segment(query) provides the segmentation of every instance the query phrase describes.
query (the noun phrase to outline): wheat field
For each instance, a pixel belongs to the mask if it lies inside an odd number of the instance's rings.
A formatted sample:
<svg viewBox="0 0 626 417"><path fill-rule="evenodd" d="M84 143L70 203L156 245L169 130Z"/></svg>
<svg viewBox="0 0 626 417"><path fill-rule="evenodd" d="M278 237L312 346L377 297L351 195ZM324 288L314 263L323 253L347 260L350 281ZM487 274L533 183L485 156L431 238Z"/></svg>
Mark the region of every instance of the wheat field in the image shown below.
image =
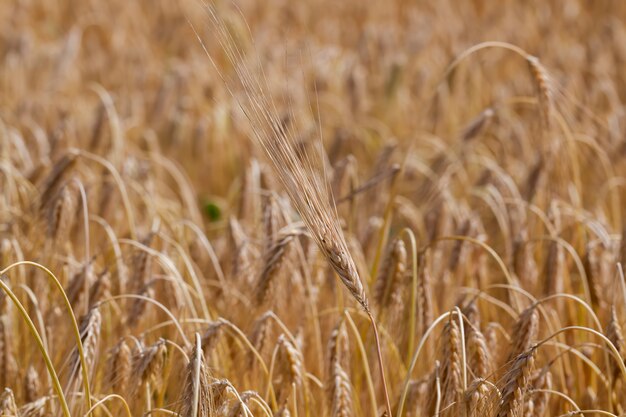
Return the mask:
<svg viewBox="0 0 626 417"><path fill-rule="evenodd" d="M626 2L608 0L396 1L268 0L2 0L0 12L0 416L363 417L459 416L464 417L626 416L626 284L621 264L626 261Z"/></svg>

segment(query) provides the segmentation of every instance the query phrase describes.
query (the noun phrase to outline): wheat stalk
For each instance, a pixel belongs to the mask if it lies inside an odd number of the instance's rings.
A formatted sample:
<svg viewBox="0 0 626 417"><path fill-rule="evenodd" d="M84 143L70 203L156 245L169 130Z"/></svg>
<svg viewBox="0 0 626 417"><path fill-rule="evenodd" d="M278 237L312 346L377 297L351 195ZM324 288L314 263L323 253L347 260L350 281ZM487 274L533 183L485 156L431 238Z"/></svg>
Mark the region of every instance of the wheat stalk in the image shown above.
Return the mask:
<svg viewBox="0 0 626 417"><path fill-rule="evenodd" d="M237 77L243 88L243 96L236 101L252 127L252 133L256 142L271 162L275 172L290 198L292 204L298 212L313 239L326 259L336 272L344 285L369 316L376 340L381 377L383 384L388 414L392 415L385 375L378 331L364 288L342 231L333 198L329 190L328 182L324 175L326 171L321 157L322 151L318 149L320 157L316 158L297 148L295 133L284 125L276 111L275 104L267 94L268 86L264 77L254 75L245 63L234 39L212 6L206 6L219 40L229 61L234 65ZM220 71L207 50L207 55L216 69ZM236 97L228 85L228 89L232 96Z"/></svg>

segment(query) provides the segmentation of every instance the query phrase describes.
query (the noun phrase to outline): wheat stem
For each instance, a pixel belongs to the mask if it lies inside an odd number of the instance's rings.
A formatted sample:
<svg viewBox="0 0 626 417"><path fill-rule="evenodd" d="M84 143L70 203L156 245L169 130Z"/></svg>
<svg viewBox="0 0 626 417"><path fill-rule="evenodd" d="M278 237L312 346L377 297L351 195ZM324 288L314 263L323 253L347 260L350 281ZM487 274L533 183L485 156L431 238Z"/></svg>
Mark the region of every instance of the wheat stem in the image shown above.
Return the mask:
<svg viewBox="0 0 626 417"><path fill-rule="evenodd" d="M109 394L95 403L83 416L86 417L90 415L97 408L102 405L106 402L115 399L121 401L125 411L127 417L133 417L128 404L126 400L121 396L117 394Z"/></svg>
<svg viewBox="0 0 626 417"><path fill-rule="evenodd" d="M365 374L365 379L368 387L369 395L371 403L372 410L378 410L378 406L370 368L367 357L367 354L360 334L351 316L347 310L343 312L354 335L360 354L362 361L363 367L363 371Z"/></svg>
<svg viewBox="0 0 626 417"><path fill-rule="evenodd" d="M61 283L51 271L45 267L35 262L27 261L20 261L10 265L1 271L0 272L0 277L15 267L22 265L26 265L33 266L45 272L52 281L62 297L66 309L70 318L72 330L73 330L77 349L81 365L83 387L84 387L87 406L90 409L92 405L89 383L89 376L80 332L78 324L71 305Z"/></svg>
<svg viewBox="0 0 626 417"><path fill-rule="evenodd" d="M435 328L438 324L449 318L451 314L450 312L446 312L433 321L429 328L425 331L413 355L409 366L407 372L405 379L404 386L398 405L398 409L395 417L402 417L403 413L404 404L407 396L410 383L411 374L417 362L418 357L430 334Z"/></svg>
<svg viewBox="0 0 626 417"><path fill-rule="evenodd" d="M31 333L32 334L45 362L48 372L52 379L54 389L59 399L65 417L71 417L68 405L60 383L56 371L49 355L44 346L40 335L24 307L17 298L4 281L0 278L0 288L7 294L18 309L20 314L27 324ZM4 275L1 272L0 276Z"/></svg>
<svg viewBox="0 0 626 417"><path fill-rule="evenodd" d="M371 311L367 310L366 313L367 313L371 323L374 334L377 351L378 360L381 379L386 405L387 415L391 417L392 413L388 390L385 373L384 364L382 356L382 349L376 323Z"/></svg>

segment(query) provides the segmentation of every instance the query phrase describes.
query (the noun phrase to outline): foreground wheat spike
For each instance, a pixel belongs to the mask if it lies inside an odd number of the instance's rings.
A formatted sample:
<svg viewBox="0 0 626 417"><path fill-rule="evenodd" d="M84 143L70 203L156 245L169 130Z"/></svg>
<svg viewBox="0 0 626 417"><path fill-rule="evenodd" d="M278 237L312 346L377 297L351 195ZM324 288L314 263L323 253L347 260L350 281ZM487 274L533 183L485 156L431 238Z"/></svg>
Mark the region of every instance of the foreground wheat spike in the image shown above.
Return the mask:
<svg viewBox="0 0 626 417"><path fill-rule="evenodd" d="M242 54L228 29L213 7L206 6L221 45L228 59L235 69L237 78L241 85L243 92L241 97L235 95L224 78L222 78L250 124L256 142L270 161L279 179L313 239L326 259L336 272L344 285L369 316L375 336L381 377L386 401L387 412L391 417L391 409L385 376L379 337L377 329L362 282L344 236L325 172L321 139L314 145L317 155L311 155L297 144L297 133L290 127L285 125L278 114L273 99L268 95L269 87L261 69L261 74L256 74L243 60ZM218 68L212 57L207 53L208 57L219 72Z"/></svg>
<svg viewBox="0 0 626 417"><path fill-rule="evenodd" d="M322 253L338 274L343 283L365 310L369 311L368 301L360 278L344 237L329 188L319 148L318 159L297 147L295 131L285 126L277 112L274 102L267 92L269 89L264 77L255 73L243 62L242 51L237 49L235 41L216 11L210 6L206 6L221 44L231 64L235 67L237 78L243 89L243 96L237 96L230 90L251 126L254 139L271 162L280 181L289 195L290 199Z"/></svg>

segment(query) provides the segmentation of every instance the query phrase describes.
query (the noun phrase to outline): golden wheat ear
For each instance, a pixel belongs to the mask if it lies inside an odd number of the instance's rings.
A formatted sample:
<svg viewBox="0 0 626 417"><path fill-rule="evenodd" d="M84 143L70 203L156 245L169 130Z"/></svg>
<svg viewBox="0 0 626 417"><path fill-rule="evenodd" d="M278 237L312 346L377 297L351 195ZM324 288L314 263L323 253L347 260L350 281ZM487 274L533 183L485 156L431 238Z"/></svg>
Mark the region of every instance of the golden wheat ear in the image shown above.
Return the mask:
<svg viewBox="0 0 626 417"><path fill-rule="evenodd" d="M303 146L299 139L301 136L292 123L286 123L284 118L279 115L275 98L269 96L270 89L258 58L252 60L254 65L247 64L243 52L214 7L204 5L217 38L229 62L235 70L238 87L233 86L220 71L212 57L207 54L234 99L250 125L252 138L270 161L273 168L291 201L323 255L336 272L344 285L356 300L365 310L369 312L369 303L363 286L343 233L325 172L321 142L312 146Z"/></svg>
<svg viewBox="0 0 626 417"><path fill-rule="evenodd" d="M205 9L210 19L213 30L227 59L236 72L236 79L239 84L237 94L220 71L215 61L205 48L208 57L224 82L229 92L245 116L251 128L252 139L266 155L291 201L309 232L327 261L336 272L342 283L367 313L370 319L376 342L380 372L386 402L387 414L392 415L385 375L378 330L370 308L366 293L342 230L326 173L321 133L319 137L319 142L310 147L300 142L303 132L297 132L297 123L286 123L284 118L279 115L276 103L269 93L270 89L259 58L251 59L254 65L250 65L235 38L213 6L205 5ZM288 107L290 118L294 115L293 109Z"/></svg>

